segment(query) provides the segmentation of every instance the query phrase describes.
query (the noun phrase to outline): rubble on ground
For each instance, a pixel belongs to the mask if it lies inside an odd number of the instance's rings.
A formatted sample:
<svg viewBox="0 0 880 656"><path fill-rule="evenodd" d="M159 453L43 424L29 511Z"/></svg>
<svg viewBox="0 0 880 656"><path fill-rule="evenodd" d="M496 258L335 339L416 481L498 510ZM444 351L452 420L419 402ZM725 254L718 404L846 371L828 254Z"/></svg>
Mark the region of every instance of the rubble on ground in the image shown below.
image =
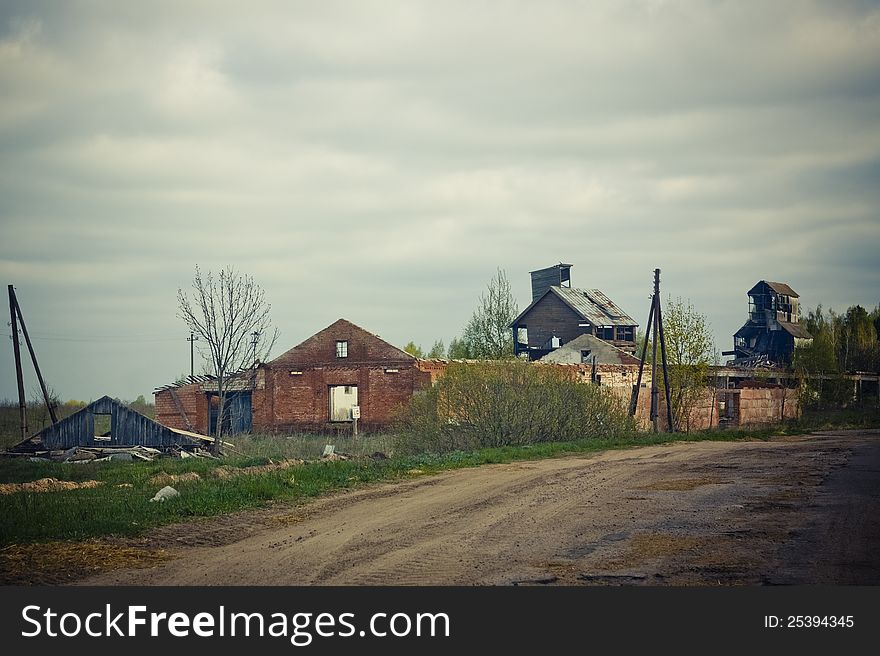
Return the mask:
<svg viewBox="0 0 880 656"><path fill-rule="evenodd" d="M180 474L169 474L163 471L151 477L148 481L152 484L165 485L169 485L173 483L180 483L191 482L201 480L201 476L195 472L188 472Z"/></svg>
<svg viewBox="0 0 880 656"><path fill-rule="evenodd" d="M324 450L320 459L322 461L332 461L349 460L353 456L340 452L336 452L335 445L328 444L324 446Z"/></svg>
<svg viewBox="0 0 880 656"><path fill-rule="evenodd" d="M0 495L12 494L18 492L32 492L36 493L96 488L104 482L92 480L79 482L69 481L64 481L53 478L43 478L35 481L20 483L4 483L0 484Z"/></svg>
<svg viewBox="0 0 880 656"><path fill-rule="evenodd" d="M208 450L200 448L185 448L176 447L163 451L159 449L137 445L126 447L95 447L75 446L65 450L37 451L27 453L28 461L41 462L67 462L74 463L124 461L152 461L161 457L172 457L187 458L191 457L216 458ZM15 456L24 455L11 452L0 452L0 455Z"/></svg>
<svg viewBox="0 0 880 656"><path fill-rule="evenodd" d="M225 479L241 475L266 473L286 469L304 464L304 460L298 459L288 459L278 462L274 462L270 460L269 464L246 467L235 467L224 465L217 467L210 471L210 475L216 478Z"/></svg>

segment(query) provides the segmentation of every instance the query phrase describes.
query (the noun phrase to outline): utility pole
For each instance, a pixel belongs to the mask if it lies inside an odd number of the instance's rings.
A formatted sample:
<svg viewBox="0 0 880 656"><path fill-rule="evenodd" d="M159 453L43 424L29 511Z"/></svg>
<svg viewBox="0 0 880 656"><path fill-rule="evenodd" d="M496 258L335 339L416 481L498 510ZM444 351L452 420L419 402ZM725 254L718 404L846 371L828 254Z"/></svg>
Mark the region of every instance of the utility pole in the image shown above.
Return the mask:
<svg viewBox="0 0 880 656"><path fill-rule="evenodd" d="M258 330L251 333L252 340L251 341L253 352L252 362L256 365L256 353L257 345L261 334Z"/></svg>
<svg viewBox="0 0 880 656"><path fill-rule="evenodd" d="M646 330L645 341L642 348L638 378L632 394L629 415L635 417L649 339L653 337L652 344L652 371L650 417L654 433L659 432L659 389L657 383L657 347L659 338L661 353L661 363L663 374L667 411L668 431L673 433L674 427L668 373L665 339L663 327L660 294L660 268L654 270L654 285Z"/></svg>
<svg viewBox="0 0 880 656"><path fill-rule="evenodd" d="M20 416L20 428L22 441L28 438L28 434L26 403L21 362L21 357L16 314L16 300L12 284L8 284L8 289L12 336L16 369Z"/></svg>
<svg viewBox="0 0 880 656"><path fill-rule="evenodd" d="M659 397L659 390L657 386L657 378L656 374L657 360L657 339L659 319L659 269L655 269L654 276L654 289L653 293L654 315L653 333L654 337L652 345L653 350L652 355L652 377L650 417L653 424L653 432L658 433Z"/></svg>
<svg viewBox="0 0 880 656"><path fill-rule="evenodd" d="M42 393L45 402L53 424L57 423L58 419L56 414L54 405L50 397L38 363L33 346L29 337L22 311L13 290L12 295L16 312L21 328Z"/></svg>
<svg viewBox="0 0 880 656"><path fill-rule="evenodd" d="M191 382L194 378L194 342L199 340L199 337L195 335L191 332L189 337L186 340L190 342L191 358Z"/></svg>

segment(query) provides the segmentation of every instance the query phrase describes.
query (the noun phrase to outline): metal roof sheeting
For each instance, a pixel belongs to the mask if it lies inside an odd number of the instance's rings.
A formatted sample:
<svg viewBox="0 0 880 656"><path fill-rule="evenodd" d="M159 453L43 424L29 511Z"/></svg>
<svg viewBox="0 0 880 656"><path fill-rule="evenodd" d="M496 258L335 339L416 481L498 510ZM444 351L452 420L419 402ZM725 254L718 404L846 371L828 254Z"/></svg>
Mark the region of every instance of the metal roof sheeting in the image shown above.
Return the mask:
<svg viewBox="0 0 880 656"><path fill-rule="evenodd" d="M558 296L585 320L595 326L634 326L638 323L614 303L603 293L597 289L584 290L573 288L553 286L549 289Z"/></svg>

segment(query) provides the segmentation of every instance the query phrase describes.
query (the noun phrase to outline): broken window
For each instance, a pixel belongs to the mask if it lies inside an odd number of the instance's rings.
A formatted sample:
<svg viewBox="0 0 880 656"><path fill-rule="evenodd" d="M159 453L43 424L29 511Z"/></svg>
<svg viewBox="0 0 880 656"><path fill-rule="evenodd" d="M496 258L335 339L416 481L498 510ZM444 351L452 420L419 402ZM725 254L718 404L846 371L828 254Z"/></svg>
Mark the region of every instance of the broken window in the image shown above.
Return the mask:
<svg viewBox="0 0 880 656"><path fill-rule="evenodd" d="M94 419L94 429L93 433L96 438L102 438L105 440L111 439L111 414L102 414L96 413L93 415Z"/></svg>
<svg viewBox="0 0 880 656"><path fill-rule="evenodd" d="M352 419L351 408L358 405L358 399L357 386L351 385L329 386L329 409L330 421L349 421Z"/></svg>
<svg viewBox="0 0 880 656"><path fill-rule="evenodd" d="M626 341L634 341L634 326L617 326L617 340Z"/></svg>
<svg viewBox="0 0 880 656"><path fill-rule="evenodd" d="M528 345L528 334L526 325L518 325L517 328L517 343L523 345Z"/></svg>
<svg viewBox="0 0 880 656"><path fill-rule="evenodd" d="M591 351L590 349L584 349L582 350L581 351L581 363L585 363L589 362Z"/></svg>
<svg viewBox="0 0 880 656"><path fill-rule="evenodd" d="M348 342L343 340L337 340L336 343L336 358L348 358Z"/></svg>

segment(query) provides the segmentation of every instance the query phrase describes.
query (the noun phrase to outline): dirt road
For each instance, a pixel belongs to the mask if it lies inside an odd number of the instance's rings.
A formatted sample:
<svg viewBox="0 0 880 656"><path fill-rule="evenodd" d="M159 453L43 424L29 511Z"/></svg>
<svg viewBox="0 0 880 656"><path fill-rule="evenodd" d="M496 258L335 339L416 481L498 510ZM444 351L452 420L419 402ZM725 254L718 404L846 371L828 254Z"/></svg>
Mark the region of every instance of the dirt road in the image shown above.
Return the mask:
<svg viewBox="0 0 880 656"><path fill-rule="evenodd" d="M109 572L82 582L89 584L284 585L337 584L392 585L424 584L491 585L526 584L567 585L738 585L806 583L880 584L880 431L848 431L751 442L678 443L574 457L461 470L339 494L298 507L288 506L160 529L140 543L166 546L180 557L154 568Z"/></svg>

